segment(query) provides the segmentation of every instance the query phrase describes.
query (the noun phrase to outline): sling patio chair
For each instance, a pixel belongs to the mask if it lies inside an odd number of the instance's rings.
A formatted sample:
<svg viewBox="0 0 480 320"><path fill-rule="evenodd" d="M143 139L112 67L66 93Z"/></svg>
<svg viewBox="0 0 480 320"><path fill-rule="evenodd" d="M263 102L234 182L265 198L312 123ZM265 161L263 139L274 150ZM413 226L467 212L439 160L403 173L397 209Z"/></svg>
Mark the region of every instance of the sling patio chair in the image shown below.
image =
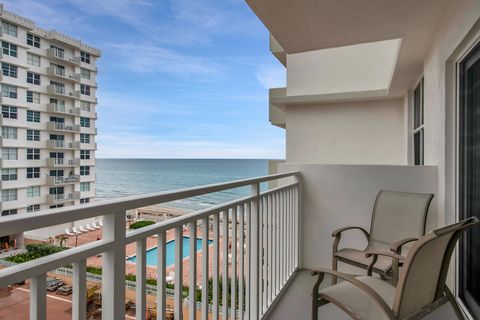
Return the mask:
<svg viewBox="0 0 480 320"><path fill-rule="evenodd" d="M384 251L367 251L366 255L373 258L368 270L368 276L354 276L330 270L317 270L318 278L313 290L312 315L312 320L318 320L318 308L331 302L347 313L354 319L383 320L420 319L446 302L450 302L458 319L464 319L463 315L452 294L445 283L451 257L458 239L466 229L480 222L475 216L457 223L435 230L420 238L410 249L406 257L392 252ZM372 276L373 265L379 256L384 256L392 260L392 264L404 263L397 286L392 285L391 283ZM325 274L329 274L341 278L343 282L318 291Z"/></svg>
<svg viewBox="0 0 480 320"><path fill-rule="evenodd" d="M370 232L367 232L364 228L357 226L343 227L331 233L334 238L332 258L332 269L337 272L338 261L366 269L369 265L372 259L365 256L365 252L374 250L387 251L392 251L397 254L406 254L409 245L420 237L425 234L425 230L428 210L434 194L412 193L380 190L376 198L373 209L371 221ZM357 229L363 232L368 242L366 249L362 250L351 248L346 248L338 249L342 233L353 229ZM372 271L378 274L384 279L391 273L393 285L397 280L394 274L398 274L398 270L394 270L391 261L388 257L380 256ZM332 284L337 283L335 275L332 279Z"/></svg>

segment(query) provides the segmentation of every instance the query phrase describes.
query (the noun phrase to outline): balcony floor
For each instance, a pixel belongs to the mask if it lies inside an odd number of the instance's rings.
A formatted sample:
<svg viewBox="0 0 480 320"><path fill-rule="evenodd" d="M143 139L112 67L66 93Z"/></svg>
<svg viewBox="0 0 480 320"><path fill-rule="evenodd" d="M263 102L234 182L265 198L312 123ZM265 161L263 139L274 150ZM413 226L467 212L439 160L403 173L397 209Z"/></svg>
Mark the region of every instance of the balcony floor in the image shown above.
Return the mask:
<svg viewBox="0 0 480 320"><path fill-rule="evenodd" d="M311 319L311 291L316 279L316 278L310 275L310 271L303 270L298 272L285 293L280 299L270 314L266 319L272 320ZM319 313L319 319L326 320L352 320L348 315L332 304L328 304L320 308ZM457 319L449 304L445 304L424 318L427 320L446 320ZM327 275L323 282L322 287L330 285L330 279Z"/></svg>

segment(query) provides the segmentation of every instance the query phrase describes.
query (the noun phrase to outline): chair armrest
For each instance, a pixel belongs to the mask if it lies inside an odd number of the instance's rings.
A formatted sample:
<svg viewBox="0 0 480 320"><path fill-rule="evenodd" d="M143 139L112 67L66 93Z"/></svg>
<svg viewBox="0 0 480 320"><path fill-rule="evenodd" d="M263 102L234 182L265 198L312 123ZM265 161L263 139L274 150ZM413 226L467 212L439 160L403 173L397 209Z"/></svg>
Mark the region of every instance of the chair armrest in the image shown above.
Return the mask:
<svg viewBox="0 0 480 320"><path fill-rule="evenodd" d="M346 226L348 227L343 227L336 230L332 232L332 237L337 237L341 235L341 233L348 230L357 229L363 232L367 239L369 239L369 234L364 228L357 226Z"/></svg>
<svg viewBox="0 0 480 320"><path fill-rule="evenodd" d="M403 239L392 244L391 248L390 250L395 253L400 255L401 253L402 248L405 244L416 241L419 239L417 238L411 237L409 238Z"/></svg>
<svg viewBox="0 0 480 320"><path fill-rule="evenodd" d="M368 251L364 254L367 258L372 257L372 260L369 265L367 269L367 275L371 276L373 271L373 268L378 259L378 255L390 257L392 258L392 283L395 287L397 285L399 272L399 261L406 262L407 258L398 254L386 251Z"/></svg>
<svg viewBox="0 0 480 320"><path fill-rule="evenodd" d="M386 314L392 320L396 319L394 314L392 310L388 305L377 292L363 282L359 281L354 277L350 275L335 271L326 269L319 269L315 270L312 270L312 275L318 273L318 278L313 290L314 305L317 303L319 294L318 291L320 285L323 280L325 274L329 274L336 277L340 278L345 281L350 283L355 286L361 290L377 304Z"/></svg>

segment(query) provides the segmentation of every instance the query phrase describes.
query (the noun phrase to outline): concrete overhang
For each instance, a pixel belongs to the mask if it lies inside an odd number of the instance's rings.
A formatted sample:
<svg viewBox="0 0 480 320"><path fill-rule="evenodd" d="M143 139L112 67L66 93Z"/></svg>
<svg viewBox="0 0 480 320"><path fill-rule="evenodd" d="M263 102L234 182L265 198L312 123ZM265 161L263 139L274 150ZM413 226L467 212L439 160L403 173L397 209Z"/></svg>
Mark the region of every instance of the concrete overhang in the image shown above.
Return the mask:
<svg viewBox="0 0 480 320"><path fill-rule="evenodd" d="M430 46L437 27L449 4L454 0L404 0L400 1L388 0L368 0L364 1L352 0L245 0L269 30L272 36L287 55L303 52L395 39L403 39L390 89L388 95L395 95L413 87L423 73L423 60Z"/></svg>

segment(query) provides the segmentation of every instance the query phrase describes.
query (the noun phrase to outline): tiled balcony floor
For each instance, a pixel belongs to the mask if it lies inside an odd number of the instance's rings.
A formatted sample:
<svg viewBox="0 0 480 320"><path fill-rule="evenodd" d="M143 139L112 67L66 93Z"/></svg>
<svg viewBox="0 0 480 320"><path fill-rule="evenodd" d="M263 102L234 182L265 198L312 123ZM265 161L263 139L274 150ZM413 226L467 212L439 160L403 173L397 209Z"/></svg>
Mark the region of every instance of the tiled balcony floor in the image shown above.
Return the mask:
<svg viewBox="0 0 480 320"><path fill-rule="evenodd" d="M311 319L311 291L317 277L310 276L310 271L303 270L298 272L285 293L267 318L269 320L306 320ZM324 320L352 320L348 315L332 304L328 304L320 308L319 313L319 319ZM456 318L450 306L445 304L427 316L425 320L451 320ZM328 286L330 283L330 278L326 276L322 286Z"/></svg>

